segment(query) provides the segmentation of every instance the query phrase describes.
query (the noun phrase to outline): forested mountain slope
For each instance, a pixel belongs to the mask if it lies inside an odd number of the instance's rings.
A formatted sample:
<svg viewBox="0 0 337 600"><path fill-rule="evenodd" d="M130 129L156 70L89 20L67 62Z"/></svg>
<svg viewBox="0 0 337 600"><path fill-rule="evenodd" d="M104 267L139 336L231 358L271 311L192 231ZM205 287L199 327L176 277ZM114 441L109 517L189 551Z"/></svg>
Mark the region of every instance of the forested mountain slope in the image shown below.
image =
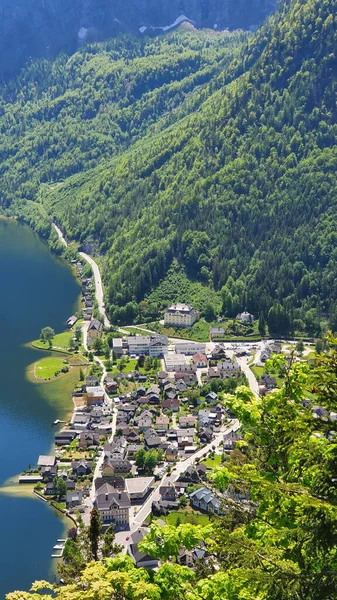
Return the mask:
<svg viewBox="0 0 337 600"><path fill-rule="evenodd" d="M2 179L3 202L10 203L15 196L31 200L36 199L40 183L61 180L72 174L90 169L98 165L102 159L110 158L153 129L154 124L162 128L195 110L210 93L207 83L220 88L222 80L216 81L216 75L221 75L240 41L246 38L244 33L222 34L187 30L152 40L148 38L140 40L128 35L102 44L94 44L70 57L62 55L54 62L43 60L34 62L16 78L0 86L0 175Z"/></svg>
<svg viewBox="0 0 337 600"><path fill-rule="evenodd" d="M105 279L108 286L112 317L116 306L132 301L139 302L161 279L175 257L182 261L191 277L197 277L223 291L230 302L254 312L267 311L275 300L280 300L287 308L290 320L307 320L306 327L314 333L321 314L333 310L333 302L336 297L336 168L337 164L336 141L336 0L292 2L248 43L243 69L247 71L231 83L214 92L196 112L156 135L146 138L107 167L70 180L47 197L48 207L57 213L69 234L82 242L89 236L98 240L102 251L108 255ZM226 74L239 68L235 60Z"/></svg>
<svg viewBox="0 0 337 600"><path fill-rule="evenodd" d="M122 66L94 48L63 61L62 57L53 65L35 66L23 73L24 84L15 82L4 87L0 121L3 197L7 206L13 202L13 197L39 199L50 214L56 214L69 236L83 243L93 240L106 258L104 275L111 317L116 321L138 316L138 304L163 279L174 258L183 264L189 276L223 292L229 317L239 308L266 314L275 301L281 301L287 312L285 324L317 334L322 314L333 317L336 294L336 129L336 0L298 0L286 4L227 65L232 37L205 35L201 49L193 33L185 33L191 40L179 48L179 33L149 43L138 52L127 40L124 48L108 45L115 59L123 53ZM17 213L28 209L18 199L12 206ZM171 45L172 55L160 51L160 44ZM60 185L49 185L79 171Z"/></svg>

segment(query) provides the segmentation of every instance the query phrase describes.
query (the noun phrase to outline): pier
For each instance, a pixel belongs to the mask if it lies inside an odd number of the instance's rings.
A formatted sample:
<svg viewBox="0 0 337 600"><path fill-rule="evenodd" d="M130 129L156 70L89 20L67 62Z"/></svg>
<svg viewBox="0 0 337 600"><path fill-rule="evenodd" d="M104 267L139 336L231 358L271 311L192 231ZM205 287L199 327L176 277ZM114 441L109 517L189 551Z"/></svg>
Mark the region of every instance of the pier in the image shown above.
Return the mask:
<svg viewBox="0 0 337 600"><path fill-rule="evenodd" d="M60 553L58 554L54 554L56 553L51 554L51 558L62 558L66 541L66 539L58 539L57 542L57 544L53 546L53 550L60 550Z"/></svg>

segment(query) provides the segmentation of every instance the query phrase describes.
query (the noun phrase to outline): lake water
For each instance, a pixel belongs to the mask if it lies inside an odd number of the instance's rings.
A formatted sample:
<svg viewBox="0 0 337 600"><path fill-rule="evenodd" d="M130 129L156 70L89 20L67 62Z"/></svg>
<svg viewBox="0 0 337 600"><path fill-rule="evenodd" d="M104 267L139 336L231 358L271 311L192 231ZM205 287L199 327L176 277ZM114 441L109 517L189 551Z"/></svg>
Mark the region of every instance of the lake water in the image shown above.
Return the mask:
<svg viewBox="0 0 337 600"><path fill-rule="evenodd" d="M19 473L30 465L36 465L39 454L46 454L50 451L54 433L51 424L55 418L62 416L66 406L71 410L71 399L64 399L57 407L43 397L44 387L28 382L25 373L28 366L44 354L23 345L38 337L42 327L49 325L57 332L65 330L65 321L76 309L80 288L67 264L53 256L46 245L26 226L0 219L0 331L1 335L0 358L0 485L5 485L5 490L0 488L0 599L2 600L7 592L17 589L28 590L34 579L47 579L51 572L51 553L57 538L62 536L68 523L41 501L28 494L22 495L17 493L17 486L11 491L6 481ZM24 486L20 486L20 491L24 492Z"/></svg>

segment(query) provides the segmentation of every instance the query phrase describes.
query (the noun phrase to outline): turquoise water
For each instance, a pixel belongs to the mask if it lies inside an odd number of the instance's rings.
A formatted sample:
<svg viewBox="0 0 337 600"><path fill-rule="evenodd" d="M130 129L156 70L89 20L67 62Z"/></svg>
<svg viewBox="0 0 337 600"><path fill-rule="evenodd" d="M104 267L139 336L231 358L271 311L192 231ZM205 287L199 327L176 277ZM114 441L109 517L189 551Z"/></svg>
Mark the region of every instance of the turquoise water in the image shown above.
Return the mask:
<svg viewBox="0 0 337 600"><path fill-rule="evenodd" d="M52 444L54 432L51 426L52 421L60 415L59 410L45 401L37 385L31 383L24 377L27 366L44 354L23 346L31 340L38 338L41 328L50 324L58 333L65 329L65 320L75 311L80 289L69 267L51 254L46 244L37 237L28 227L13 222L0 220L0 425L0 485L37 461L38 455L48 453ZM32 497L0 493L0 599L4 598L6 593L15 589L28 590L34 579L46 579L51 573L51 562L50 555L57 538L63 535L66 522L43 502Z"/></svg>

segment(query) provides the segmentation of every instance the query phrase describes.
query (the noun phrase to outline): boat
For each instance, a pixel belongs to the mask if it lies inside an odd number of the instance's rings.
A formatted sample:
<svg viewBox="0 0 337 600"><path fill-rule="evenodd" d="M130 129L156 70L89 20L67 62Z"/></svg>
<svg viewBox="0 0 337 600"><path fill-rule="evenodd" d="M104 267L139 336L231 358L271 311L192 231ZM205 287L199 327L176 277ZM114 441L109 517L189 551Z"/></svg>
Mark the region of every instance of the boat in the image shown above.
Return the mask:
<svg viewBox="0 0 337 600"><path fill-rule="evenodd" d="M63 421L59 419L56 419L52 424L52 426L56 426L57 425L66 423L66 421Z"/></svg>

